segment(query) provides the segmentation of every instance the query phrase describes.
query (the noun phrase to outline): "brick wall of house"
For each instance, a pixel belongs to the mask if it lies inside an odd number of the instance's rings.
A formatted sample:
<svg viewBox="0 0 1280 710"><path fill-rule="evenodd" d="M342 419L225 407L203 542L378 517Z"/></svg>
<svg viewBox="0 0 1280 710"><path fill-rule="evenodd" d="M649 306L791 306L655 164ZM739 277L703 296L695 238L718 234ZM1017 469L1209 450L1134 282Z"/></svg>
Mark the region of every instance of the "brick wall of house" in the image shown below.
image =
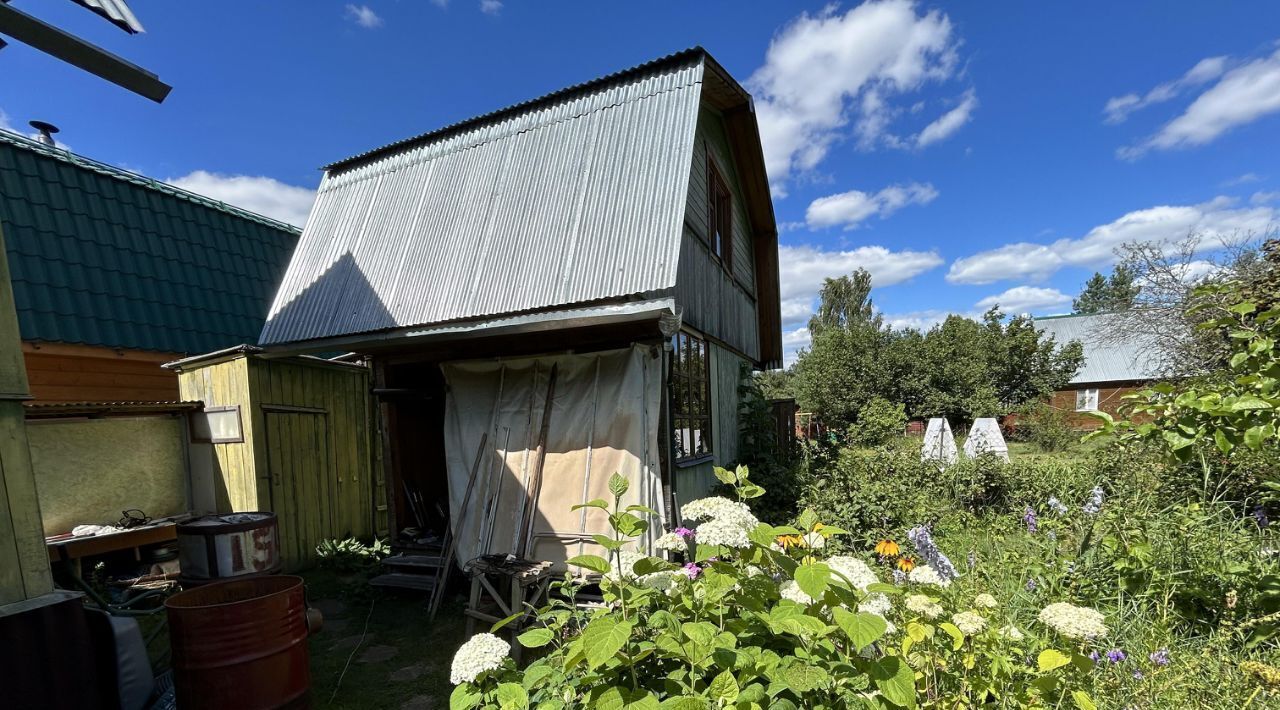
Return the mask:
<svg viewBox="0 0 1280 710"><path fill-rule="evenodd" d="M1140 383L1101 383L1093 385L1084 385L1056 391L1050 399L1050 406L1070 413L1073 425L1083 430L1092 430L1099 427L1098 419L1076 412L1076 391L1090 388L1098 390L1098 409L1116 417L1124 396L1140 389Z"/></svg>

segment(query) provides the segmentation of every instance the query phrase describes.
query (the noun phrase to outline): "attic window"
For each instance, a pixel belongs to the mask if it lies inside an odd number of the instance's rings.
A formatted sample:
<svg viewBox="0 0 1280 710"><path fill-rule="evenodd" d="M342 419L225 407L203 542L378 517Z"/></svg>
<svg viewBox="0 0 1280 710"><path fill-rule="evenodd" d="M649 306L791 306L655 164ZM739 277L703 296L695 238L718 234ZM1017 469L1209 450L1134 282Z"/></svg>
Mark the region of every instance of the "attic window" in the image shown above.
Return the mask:
<svg viewBox="0 0 1280 710"><path fill-rule="evenodd" d="M711 252L718 257L726 268L731 270L732 260L732 224L731 195L726 182L712 160L708 155L707 168L708 202L708 240Z"/></svg>
<svg viewBox="0 0 1280 710"><path fill-rule="evenodd" d="M675 453L674 459L677 463L692 462L704 459L712 454L710 381L709 374L709 348L707 342L687 332L679 332L672 338L673 352L670 382L671 407Z"/></svg>

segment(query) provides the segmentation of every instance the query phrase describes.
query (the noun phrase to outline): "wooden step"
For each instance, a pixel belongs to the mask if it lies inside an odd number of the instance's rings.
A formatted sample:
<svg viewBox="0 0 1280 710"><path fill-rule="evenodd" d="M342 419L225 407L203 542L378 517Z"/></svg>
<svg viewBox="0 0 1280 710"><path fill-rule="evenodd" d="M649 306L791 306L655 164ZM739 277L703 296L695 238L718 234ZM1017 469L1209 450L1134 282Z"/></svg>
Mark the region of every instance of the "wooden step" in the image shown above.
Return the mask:
<svg viewBox="0 0 1280 710"><path fill-rule="evenodd" d="M443 566L444 560L442 556L428 555L408 555L403 554L386 557L382 561L382 565L388 568L419 571L424 572L433 572Z"/></svg>
<svg viewBox="0 0 1280 710"><path fill-rule="evenodd" d="M400 588L417 590L429 592L435 588L435 579L432 575L389 573L375 577L369 581L370 586L389 588Z"/></svg>

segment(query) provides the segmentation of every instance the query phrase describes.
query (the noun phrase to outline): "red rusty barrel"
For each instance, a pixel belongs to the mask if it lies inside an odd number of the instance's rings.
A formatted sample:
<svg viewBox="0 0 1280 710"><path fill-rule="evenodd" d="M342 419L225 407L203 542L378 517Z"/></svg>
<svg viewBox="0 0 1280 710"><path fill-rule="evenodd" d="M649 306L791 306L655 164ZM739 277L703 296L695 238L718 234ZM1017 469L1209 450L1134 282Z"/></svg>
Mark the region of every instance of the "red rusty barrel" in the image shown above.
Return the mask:
<svg viewBox="0 0 1280 710"><path fill-rule="evenodd" d="M296 576L264 576L218 582L176 593L165 602L168 618L177 706L185 710L209 708L245 710L307 706L310 681L307 622L303 580Z"/></svg>

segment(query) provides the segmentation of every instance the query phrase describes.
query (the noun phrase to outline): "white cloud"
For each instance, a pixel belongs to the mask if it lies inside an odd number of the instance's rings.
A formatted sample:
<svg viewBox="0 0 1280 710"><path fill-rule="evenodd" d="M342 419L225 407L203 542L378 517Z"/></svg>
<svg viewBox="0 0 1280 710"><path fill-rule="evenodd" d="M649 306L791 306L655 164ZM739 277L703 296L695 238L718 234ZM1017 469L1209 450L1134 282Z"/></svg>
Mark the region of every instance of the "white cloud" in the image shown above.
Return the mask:
<svg viewBox="0 0 1280 710"><path fill-rule="evenodd" d="M498 15L503 8L503 4L502 0L480 0L480 9L483 13L491 15Z"/></svg>
<svg viewBox="0 0 1280 710"><path fill-rule="evenodd" d="M978 102L975 92L971 89L964 94L958 105L929 124L915 137L915 146L919 149L939 141L946 139L957 131L971 119L972 112L977 108Z"/></svg>
<svg viewBox="0 0 1280 710"><path fill-rule="evenodd" d="M882 288L906 281L941 264L944 260L934 252L903 251L895 252L881 246L866 246L846 251L832 251L810 246L780 246L779 251L780 288L783 329L803 326L814 312L820 290L825 278L833 278L849 274L859 267L870 272L874 288Z"/></svg>
<svg viewBox="0 0 1280 710"><path fill-rule="evenodd" d="M1231 187L1254 183L1261 181L1264 177L1252 172L1248 172L1226 181L1222 183L1222 187Z"/></svg>
<svg viewBox="0 0 1280 710"><path fill-rule="evenodd" d="M360 5L348 4L345 6L346 16L360 26L367 29L372 29L382 26L383 22L382 18L377 15L374 10L366 5Z"/></svg>
<svg viewBox="0 0 1280 710"><path fill-rule="evenodd" d="M1250 202L1255 205L1263 205L1273 202L1280 201L1280 191L1260 191L1254 193L1250 198Z"/></svg>
<svg viewBox="0 0 1280 710"><path fill-rule="evenodd" d="M999 294L995 294L982 299L975 304L975 308L984 312L994 306L999 306L1004 313L1017 314L1049 308L1057 308L1071 303L1072 297L1056 289L1030 286L1016 286Z"/></svg>
<svg viewBox="0 0 1280 710"><path fill-rule="evenodd" d="M1183 113L1166 124L1152 136L1137 144L1119 149L1116 154L1123 159L1136 159L1151 150L1165 150L1192 147L1207 144L1232 129L1252 122L1270 114L1280 112L1280 49L1271 55L1254 60L1227 71L1218 82L1198 96Z"/></svg>
<svg viewBox="0 0 1280 710"><path fill-rule="evenodd" d="M227 175L198 170L182 177L166 179L169 184L300 227L304 225L315 197L315 190L286 184L275 179L263 176Z"/></svg>
<svg viewBox="0 0 1280 710"><path fill-rule="evenodd" d="M1266 231L1280 218L1280 211L1260 204L1248 207L1236 206L1237 200L1227 197L1219 197L1203 204L1176 206L1158 206L1130 212L1111 222L1095 227L1081 238L1063 238L1047 244L1024 242L1010 244L956 260L951 266L946 277L947 282L963 284L985 284L1007 279L1044 279L1061 268L1071 266L1094 267L1115 262L1115 248L1130 242L1168 243L1184 238L1189 234L1227 235ZM1213 248L1213 244L1206 242L1206 248Z"/></svg>
<svg viewBox="0 0 1280 710"><path fill-rule="evenodd" d="M926 83L954 77L958 66L957 41L947 16L935 10L920 15L912 0L870 0L839 15L834 3L815 15L804 13L776 33L766 53L765 62L747 81L754 93L768 170L776 191L782 193L787 180L795 173L811 170L823 160L832 145L845 137L852 122L861 147L900 143L887 132L894 116L902 111L890 101L899 95L916 91Z"/></svg>
<svg viewBox="0 0 1280 710"><path fill-rule="evenodd" d="M819 198L811 203L806 212L806 223L812 229L841 225L846 229L853 229L862 221L872 216L878 216L883 219L905 206L927 204L938 196L938 192L930 183L911 183L904 185L892 185L872 194L855 190Z"/></svg>
<svg viewBox="0 0 1280 710"><path fill-rule="evenodd" d="M1142 96L1134 93L1111 98L1104 107L1105 123L1116 124L1125 121L1130 114L1150 105L1168 101L1180 95L1184 90L1198 86L1218 78L1225 71L1228 58L1224 56L1205 58L1178 79L1158 85Z"/></svg>
<svg viewBox="0 0 1280 710"><path fill-rule="evenodd" d="M797 359L799 350L808 347L811 341L811 335L807 327L802 326L791 330L784 330L783 335L784 367L790 367Z"/></svg>
<svg viewBox="0 0 1280 710"><path fill-rule="evenodd" d="M925 310L894 314L886 313L881 314L885 323L893 329L914 329L922 331L926 331L945 320L954 311L931 309ZM956 314L974 318L977 314Z"/></svg>

